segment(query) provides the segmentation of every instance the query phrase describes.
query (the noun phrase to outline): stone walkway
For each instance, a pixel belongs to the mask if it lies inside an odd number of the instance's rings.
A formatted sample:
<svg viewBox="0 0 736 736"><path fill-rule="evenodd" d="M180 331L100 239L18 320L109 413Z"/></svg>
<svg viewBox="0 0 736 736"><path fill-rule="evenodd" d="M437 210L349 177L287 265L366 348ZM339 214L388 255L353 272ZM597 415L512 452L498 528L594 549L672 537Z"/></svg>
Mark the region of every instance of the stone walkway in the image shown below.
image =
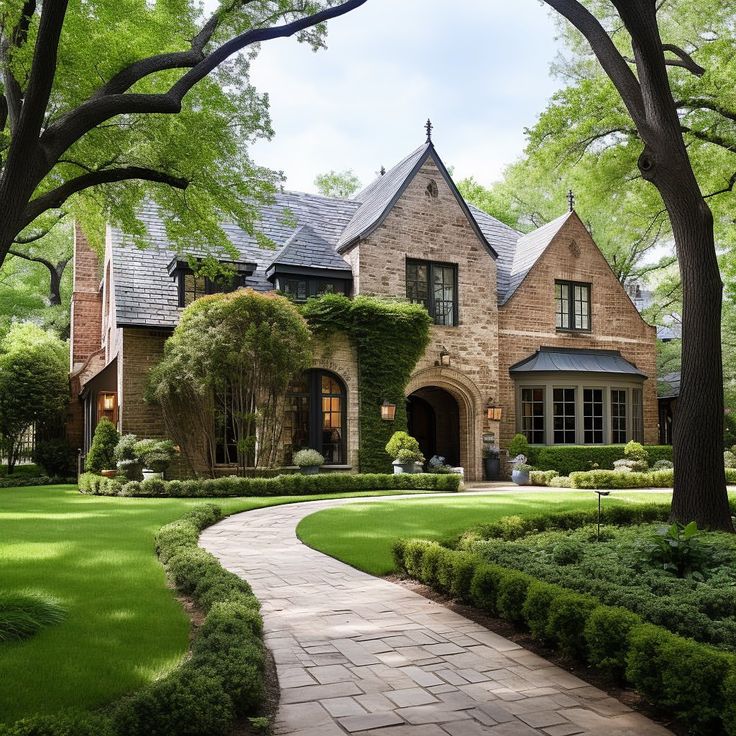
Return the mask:
<svg viewBox="0 0 736 736"><path fill-rule="evenodd" d="M267 644L275 657L282 698L274 731L279 736L342 736L355 733L365 736L568 736L579 734L602 736L664 736L670 732L564 670L445 607L390 582L365 574L307 547L297 540L294 529L302 518L321 509L353 502L354 498L271 507L235 515L204 531L200 544L219 558L224 566L248 580L262 604Z"/></svg>

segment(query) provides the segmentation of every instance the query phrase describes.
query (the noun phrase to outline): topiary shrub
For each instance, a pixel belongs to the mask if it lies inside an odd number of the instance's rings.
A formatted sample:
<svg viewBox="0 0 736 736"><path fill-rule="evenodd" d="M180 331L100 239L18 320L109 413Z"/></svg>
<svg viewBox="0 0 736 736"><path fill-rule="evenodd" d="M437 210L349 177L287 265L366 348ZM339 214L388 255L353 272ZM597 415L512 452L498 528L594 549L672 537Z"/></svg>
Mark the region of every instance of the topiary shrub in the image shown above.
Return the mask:
<svg viewBox="0 0 736 736"><path fill-rule="evenodd" d="M626 658L629 647L629 636L632 629L642 623L642 619L637 615L626 609L618 607L600 606L593 610L587 620L584 632L590 664L598 669L611 679L617 681L623 681L626 668Z"/></svg>
<svg viewBox="0 0 736 736"><path fill-rule="evenodd" d="M115 448L114 455L117 467L124 477L131 481L137 481L141 480L142 463L140 458L135 449L138 442L137 436L133 434L126 434L121 437Z"/></svg>
<svg viewBox="0 0 736 736"><path fill-rule="evenodd" d="M88 472L99 473L103 470L109 470L116 468L115 461L114 452L119 440L119 434L114 424L108 418L104 417L98 422L89 451L86 457L85 468Z"/></svg>
<svg viewBox="0 0 736 736"><path fill-rule="evenodd" d="M647 463L649 459L649 453L641 443L631 440L624 446L624 454L627 459L638 462Z"/></svg>
<svg viewBox="0 0 736 736"><path fill-rule="evenodd" d="M424 459L417 440L404 431L397 431L391 437L385 448L386 452L390 457L403 463L420 462Z"/></svg>
<svg viewBox="0 0 736 736"><path fill-rule="evenodd" d="M548 622L551 602L563 592L559 586L537 580L530 584L522 611L524 620L533 636L542 641L549 641L548 628Z"/></svg>
<svg viewBox="0 0 736 736"><path fill-rule="evenodd" d="M546 633L549 640L556 643L561 652L571 657L584 658L586 653L586 641L584 635L584 631L587 620L595 608L600 605L596 599L590 596L569 591L562 591L559 595L555 596L550 603Z"/></svg>
<svg viewBox="0 0 736 736"><path fill-rule="evenodd" d="M529 587L534 580L528 575L512 570L505 570L499 582L496 603L497 612L502 617L519 624L524 621L523 609Z"/></svg>
<svg viewBox="0 0 736 736"><path fill-rule="evenodd" d="M324 466L325 459L318 451L311 449L303 449L294 454L293 459L293 463L301 468L306 467Z"/></svg>
<svg viewBox="0 0 736 736"><path fill-rule="evenodd" d="M133 446L134 455L139 458L142 464L144 469L159 473L165 473L172 462L176 455L176 449L172 440L150 439L138 440Z"/></svg>
<svg viewBox="0 0 736 736"><path fill-rule="evenodd" d="M504 571L503 569L495 565L483 563L479 563L476 567L470 584L469 597L473 605L485 611L491 615L497 615L496 601L500 584Z"/></svg>
<svg viewBox="0 0 736 736"><path fill-rule="evenodd" d="M518 432L512 439L508 447L508 453L510 458L516 457L519 455L523 455L528 458L530 458L530 452L531 452L529 443L526 437L522 434Z"/></svg>

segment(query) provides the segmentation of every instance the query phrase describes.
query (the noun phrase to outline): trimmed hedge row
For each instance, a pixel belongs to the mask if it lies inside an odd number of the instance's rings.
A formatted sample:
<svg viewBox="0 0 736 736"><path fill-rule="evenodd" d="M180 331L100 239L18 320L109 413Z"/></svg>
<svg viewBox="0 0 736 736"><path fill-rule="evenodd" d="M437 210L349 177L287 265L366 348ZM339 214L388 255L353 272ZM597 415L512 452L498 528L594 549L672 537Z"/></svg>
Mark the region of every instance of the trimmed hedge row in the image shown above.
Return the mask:
<svg viewBox="0 0 736 736"><path fill-rule="evenodd" d="M651 488L672 488L674 484L674 469L669 469L643 472L623 472L611 470L600 470L576 471L571 473L564 487L568 487L580 489L606 489ZM558 483L561 477L555 470L532 470L530 474L530 480L532 485L559 487ZM725 468L727 483L736 483L736 468Z"/></svg>
<svg viewBox="0 0 736 736"><path fill-rule="evenodd" d="M479 608L487 613L527 627L534 637L570 656L585 660L613 678L626 681L652 702L686 721L694 732L705 734L725 733L736 736L736 657L707 645L695 642L643 621L639 616L624 609L602 605L596 598L541 581L519 571L484 562L466 552L448 549L435 542L414 539L396 541L393 548L395 563L400 570L437 590L454 596Z"/></svg>
<svg viewBox="0 0 736 736"><path fill-rule="evenodd" d="M67 477L49 476L39 476L35 477L29 476L5 476L0 479L0 488L23 487L68 484L76 484L77 480L76 477L71 478Z"/></svg>
<svg viewBox="0 0 736 736"><path fill-rule="evenodd" d="M597 464L600 469L613 469L613 462L624 457L624 445L569 445L567 446L544 446L532 448L533 454L533 464L541 470L556 470L560 475L565 476L577 471L586 471L591 470L593 464ZM650 465L661 459L672 461L672 446L647 445L648 461Z"/></svg>
<svg viewBox="0 0 736 736"><path fill-rule="evenodd" d="M97 715L61 715L30 718L0 729L1 736L190 736L219 736L232 730L236 717L256 713L262 703L264 688L264 655L259 604L247 582L222 567L214 556L197 546L201 530L222 519L222 511L211 503L193 508L180 519L161 528L155 538L157 552L169 575L180 591L193 597L207 615L192 644L190 658L166 676L137 691L118 703L107 718Z"/></svg>
<svg viewBox="0 0 736 736"><path fill-rule="evenodd" d="M311 495L335 492L391 490L419 490L457 492L460 485L460 476L455 474L367 474L331 473L312 475L294 474L278 476L274 478L248 478L233 476L213 479L165 481L161 480L129 481L108 478L91 473L83 473L79 480L79 489L82 493L95 495L150 497L199 497L203 498L296 495Z"/></svg>

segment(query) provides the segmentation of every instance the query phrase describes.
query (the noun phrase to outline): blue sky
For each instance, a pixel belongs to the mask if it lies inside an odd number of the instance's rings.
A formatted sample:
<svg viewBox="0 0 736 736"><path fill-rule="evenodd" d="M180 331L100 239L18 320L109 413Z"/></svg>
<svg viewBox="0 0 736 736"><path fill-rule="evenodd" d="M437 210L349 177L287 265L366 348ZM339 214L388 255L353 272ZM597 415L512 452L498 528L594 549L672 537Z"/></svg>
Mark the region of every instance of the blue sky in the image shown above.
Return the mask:
<svg viewBox="0 0 736 736"><path fill-rule="evenodd" d="M383 165L390 167L424 141L424 123L429 116L435 125L434 142L440 154L458 179L472 175L484 184L499 179L504 168L524 151L524 127L532 125L561 81L549 77L549 65L557 53L554 24L548 8L535 0L370 0L358 10L329 23L328 48L315 53L293 39L265 43L253 68L253 80L259 90L269 92L275 136L272 141L257 143L252 152L258 163L285 172L287 188L313 192L315 175L330 170L353 169L365 185Z"/></svg>

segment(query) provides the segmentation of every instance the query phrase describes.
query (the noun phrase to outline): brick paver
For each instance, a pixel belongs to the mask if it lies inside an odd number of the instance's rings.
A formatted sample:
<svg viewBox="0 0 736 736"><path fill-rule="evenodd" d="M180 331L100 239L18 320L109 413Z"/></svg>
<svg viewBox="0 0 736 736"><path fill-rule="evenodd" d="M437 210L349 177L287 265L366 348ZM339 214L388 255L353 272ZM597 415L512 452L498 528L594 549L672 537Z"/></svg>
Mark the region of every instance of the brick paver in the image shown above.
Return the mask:
<svg viewBox="0 0 736 736"><path fill-rule="evenodd" d="M219 558L224 566L248 580L262 604L266 642L274 655L281 689L281 702L275 726L277 736L480 736L594 736L665 736L669 731L546 660L448 609L402 587L361 572L301 544L294 531L300 519L323 508L350 503L350 498L273 507L235 515L204 531L199 543Z"/></svg>

